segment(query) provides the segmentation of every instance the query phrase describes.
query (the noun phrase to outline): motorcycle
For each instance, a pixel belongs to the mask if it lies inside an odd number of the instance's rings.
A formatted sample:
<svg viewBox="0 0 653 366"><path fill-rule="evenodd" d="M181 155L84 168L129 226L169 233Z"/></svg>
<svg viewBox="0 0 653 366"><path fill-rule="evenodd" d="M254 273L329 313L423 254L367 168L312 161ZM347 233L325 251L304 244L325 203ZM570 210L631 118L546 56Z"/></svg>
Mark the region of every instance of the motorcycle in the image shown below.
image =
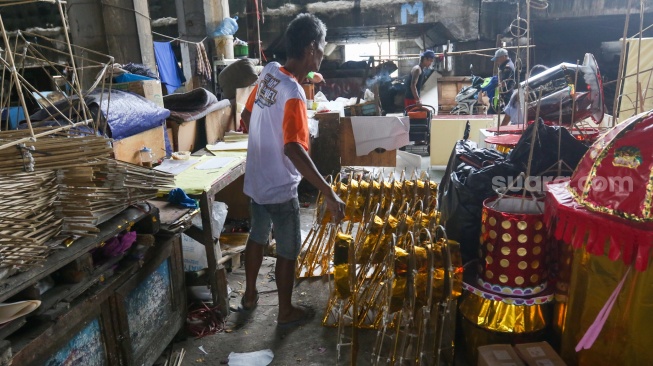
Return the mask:
<svg viewBox="0 0 653 366"><path fill-rule="evenodd" d="M461 115L469 115L474 114L474 108L477 102L481 90L484 85L488 83L490 78L485 79L479 76L474 75L472 70L471 83L471 85L463 87L460 92L456 96L454 101L458 104L451 110L450 114ZM470 72L472 69L471 64L470 66Z"/></svg>

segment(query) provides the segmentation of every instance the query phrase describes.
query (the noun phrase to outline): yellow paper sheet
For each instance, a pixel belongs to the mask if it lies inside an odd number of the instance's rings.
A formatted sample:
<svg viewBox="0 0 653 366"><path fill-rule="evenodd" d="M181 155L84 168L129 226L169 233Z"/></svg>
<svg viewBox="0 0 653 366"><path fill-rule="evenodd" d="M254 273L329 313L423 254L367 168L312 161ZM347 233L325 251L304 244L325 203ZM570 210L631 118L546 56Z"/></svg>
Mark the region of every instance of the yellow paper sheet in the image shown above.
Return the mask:
<svg viewBox="0 0 653 366"><path fill-rule="evenodd" d="M219 152L215 156L205 155L200 157L192 156L189 158L198 162L175 177L175 184L177 188L181 188L187 195L198 195L209 190L214 182L226 173L233 169L244 161L246 157L246 152ZM204 170L196 169L197 166L212 159L221 159L227 157L234 157L235 159L219 169ZM170 191L163 191L159 194L166 194Z"/></svg>

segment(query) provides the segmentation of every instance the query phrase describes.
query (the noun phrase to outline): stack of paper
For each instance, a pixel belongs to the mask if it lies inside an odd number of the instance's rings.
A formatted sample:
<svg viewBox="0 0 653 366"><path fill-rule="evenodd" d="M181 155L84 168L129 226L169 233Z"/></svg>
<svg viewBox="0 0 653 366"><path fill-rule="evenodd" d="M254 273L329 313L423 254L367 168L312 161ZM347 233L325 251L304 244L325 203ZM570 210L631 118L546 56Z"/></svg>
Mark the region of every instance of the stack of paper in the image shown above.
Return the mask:
<svg viewBox="0 0 653 366"><path fill-rule="evenodd" d="M232 151L247 150L248 143L246 139L238 142L219 142L213 145L207 145L207 149L213 151Z"/></svg>
<svg viewBox="0 0 653 366"><path fill-rule="evenodd" d="M224 139L225 142L230 142L247 141L248 138L248 134L245 134L241 132L231 131L230 131L225 134Z"/></svg>

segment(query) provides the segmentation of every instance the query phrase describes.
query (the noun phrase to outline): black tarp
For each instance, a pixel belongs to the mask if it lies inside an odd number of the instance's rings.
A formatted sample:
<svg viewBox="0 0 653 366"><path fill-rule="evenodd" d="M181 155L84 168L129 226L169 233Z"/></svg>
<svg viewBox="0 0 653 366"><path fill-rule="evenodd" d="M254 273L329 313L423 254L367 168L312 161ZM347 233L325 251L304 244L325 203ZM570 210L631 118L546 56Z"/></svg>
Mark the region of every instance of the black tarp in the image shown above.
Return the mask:
<svg viewBox="0 0 653 366"><path fill-rule="evenodd" d="M460 243L464 264L479 257L478 253L482 210L484 200L497 194L495 189L500 187L501 183L516 179L519 174L527 171L533 128L538 127L531 165L530 176L557 176L557 169L549 171L552 167L557 167L557 161L562 160L569 168L574 169L588 148L575 138L564 128L548 126L541 122L529 126L516 146L504 160L495 151L484 149L476 149L473 142L459 140L455 146L439 188L439 209L448 237ZM570 175L573 171L567 170L560 175ZM558 156L558 141L560 141L560 160ZM484 160L479 165L478 160Z"/></svg>

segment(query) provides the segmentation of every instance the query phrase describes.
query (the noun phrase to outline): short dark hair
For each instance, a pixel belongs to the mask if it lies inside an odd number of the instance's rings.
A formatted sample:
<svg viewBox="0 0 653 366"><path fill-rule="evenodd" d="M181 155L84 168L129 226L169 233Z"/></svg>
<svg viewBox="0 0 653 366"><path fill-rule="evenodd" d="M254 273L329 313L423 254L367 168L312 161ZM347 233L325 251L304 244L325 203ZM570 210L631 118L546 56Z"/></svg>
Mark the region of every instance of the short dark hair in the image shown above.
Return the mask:
<svg viewBox="0 0 653 366"><path fill-rule="evenodd" d="M286 53L287 58L301 59L306 48L312 42L319 43L325 38L327 29L324 23L318 18L311 14L305 13L298 15L295 19L291 21L287 28L285 33Z"/></svg>

